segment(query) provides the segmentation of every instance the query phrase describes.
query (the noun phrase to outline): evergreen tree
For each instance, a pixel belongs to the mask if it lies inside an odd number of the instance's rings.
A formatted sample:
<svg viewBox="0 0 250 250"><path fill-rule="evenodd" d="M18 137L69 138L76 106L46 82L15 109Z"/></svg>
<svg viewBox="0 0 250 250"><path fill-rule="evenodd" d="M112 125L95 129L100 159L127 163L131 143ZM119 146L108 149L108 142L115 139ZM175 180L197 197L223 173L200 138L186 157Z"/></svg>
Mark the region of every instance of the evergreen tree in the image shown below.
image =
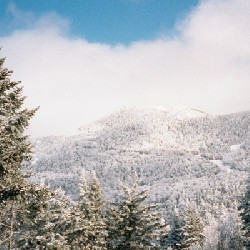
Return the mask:
<svg viewBox="0 0 250 250"><path fill-rule="evenodd" d="M28 125L30 119L34 114L36 110L23 109L23 104L25 97L22 96L22 87L20 87L20 82L14 82L9 79L13 72L3 67L4 59L0 59L0 202L3 203L9 200L13 200L17 197L23 195L25 196L27 189L26 175L21 172L21 170L25 163L31 159L31 146L26 135L23 134Z"/></svg>
<svg viewBox="0 0 250 250"><path fill-rule="evenodd" d="M218 229L219 235L218 240L218 244L217 249L220 250L229 249L236 250L240 250L244 249L242 242L241 228L242 224L239 217L237 213L231 213L225 212L221 217L219 221L219 225Z"/></svg>
<svg viewBox="0 0 250 250"><path fill-rule="evenodd" d="M32 185L29 185L26 180L28 176L21 171L25 163L31 159L31 146L26 135L23 134L28 125L30 119L35 113L36 109L30 110L23 108L23 104L25 99L22 94L22 87L20 87L20 82L15 82L10 80L12 72L3 66L5 59L0 59L0 212L0 221L1 225L0 232L0 245L9 249L13 249L15 242L15 233L19 230L22 223L22 216L26 210L22 208L27 202L33 189Z"/></svg>
<svg viewBox="0 0 250 250"><path fill-rule="evenodd" d="M242 232L244 243L245 246L247 250L250 250L250 177L249 175L248 180L247 187L245 195L243 199L239 208L240 209L240 213L243 225L242 228Z"/></svg>
<svg viewBox="0 0 250 250"><path fill-rule="evenodd" d="M25 98L22 94L22 87L20 87L20 82L15 82L10 80L12 72L3 66L5 59L0 59L0 249L17 249L17 243L30 228L39 212L41 205L38 201L41 195L49 196L53 194L46 189L28 183L27 180L28 175L23 173L23 167L31 160L31 145L27 137L24 133L29 123L29 121L35 113L36 109L30 110L23 108Z"/></svg>
<svg viewBox="0 0 250 250"><path fill-rule="evenodd" d="M182 230L183 235L184 237L180 247L176 249L188 249L192 246L196 246L203 247L204 236L203 231L203 225L200 218L195 212L193 208L189 205L188 206L186 211L185 222L185 223L181 230Z"/></svg>
<svg viewBox="0 0 250 250"><path fill-rule="evenodd" d="M68 221L70 218L70 212L71 202L69 198L65 196L61 190L57 190L55 195L47 192L41 193L40 191L36 198L30 205L30 211L36 211L36 213L31 215L31 222L28 226L27 230L23 233L18 242L18 249L47 249L49 250L60 249L64 250L69 249L69 245L67 243L66 236ZM45 191L49 191L46 188Z"/></svg>
<svg viewBox="0 0 250 250"><path fill-rule="evenodd" d="M80 192L80 197L78 202L76 206L73 210L71 216L71 220L70 227L68 235L68 240L73 250L74 249L89 249L93 250L98 249L106 249L106 238L107 234L106 229L106 225L104 217L104 202L100 188L99 182L95 174L93 172L89 181L86 180L85 174L81 177Z"/></svg>
<svg viewBox="0 0 250 250"><path fill-rule="evenodd" d="M171 246L172 249L182 249L181 246L182 243L184 239L183 230L182 232L183 223L180 217L179 218L179 213L177 209L178 208L175 208L175 212L173 221L170 232L169 233L169 237L167 240L167 246Z"/></svg>
<svg viewBox="0 0 250 250"><path fill-rule="evenodd" d="M165 226L157 212L153 211L156 206L145 204L145 201L148 196L146 191L137 192L138 182L137 177L134 184L131 189L121 184L123 194L120 201L111 205L109 209L107 214L108 220L108 224L109 238L108 243L109 249L129 250L146 249L160 249L159 240L163 233L163 226Z"/></svg>

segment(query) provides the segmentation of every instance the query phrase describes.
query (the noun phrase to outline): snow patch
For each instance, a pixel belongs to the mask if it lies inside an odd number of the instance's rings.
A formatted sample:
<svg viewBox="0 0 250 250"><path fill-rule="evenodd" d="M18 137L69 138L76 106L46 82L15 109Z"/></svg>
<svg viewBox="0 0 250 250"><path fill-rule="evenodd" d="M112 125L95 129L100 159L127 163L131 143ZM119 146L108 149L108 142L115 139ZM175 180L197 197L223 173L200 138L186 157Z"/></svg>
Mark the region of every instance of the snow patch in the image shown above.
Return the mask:
<svg viewBox="0 0 250 250"><path fill-rule="evenodd" d="M210 160L210 161L220 168L222 171L225 171L229 173L230 171L231 173L231 169L230 166L224 165L223 161L221 160Z"/></svg>
<svg viewBox="0 0 250 250"><path fill-rule="evenodd" d="M232 151L236 151L240 150L241 146L241 144L234 144L236 145L231 145L230 148L231 153Z"/></svg>
<svg viewBox="0 0 250 250"><path fill-rule="evenodd" d="M31 165L33 165L37 163L38 158L37 157L33 157L33 160L31 161Z"/></svg>
<svg viewBox="0 0 250 250"><path fill-rule="evenodd" d="M142 149L145 150L147 150L153 148L154 145L151 143L144 141L142 145Z"/></svg>
<svg viewBox="0 0 250 250"><path fill-rule="evenodd" d="M223 167L224 165L222 160L211 160L211 162L215 164L215 165L219 167Z"/></svg>

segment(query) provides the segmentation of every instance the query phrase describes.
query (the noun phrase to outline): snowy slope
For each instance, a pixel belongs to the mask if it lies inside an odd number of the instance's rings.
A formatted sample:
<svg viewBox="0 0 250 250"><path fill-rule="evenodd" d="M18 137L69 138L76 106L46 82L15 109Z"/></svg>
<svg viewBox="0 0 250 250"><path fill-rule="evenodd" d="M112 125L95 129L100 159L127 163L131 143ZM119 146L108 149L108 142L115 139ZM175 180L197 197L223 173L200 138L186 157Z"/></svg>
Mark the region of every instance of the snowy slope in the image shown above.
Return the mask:
<svg viewBox="0 0 250 250"><path fill-rule="evenodd" d="M153 107L145 109L135 108L124 108L102 119L87 126L82 127L69 136L39 138L34 142L35 148L34 162L28 168L36 173L31 179L39 183L41 178L52 187L60 186L73 196L77 198L79 174L83 168L87 170L95 170L102 184L106 196L112 199L116 194L117 183L118 179L123 181L130 182L135 172L140 178L140 187L150 189L150 200L159 204L163 212L168 216L174 205L183 206L187 198L193 201L201 210L205 208L212 213L216 213L215 205L233 209L235 197L241 195L244 191L247 173L250 163L250 112L214 117L200 111L181 108L166 109Z"/></svg>

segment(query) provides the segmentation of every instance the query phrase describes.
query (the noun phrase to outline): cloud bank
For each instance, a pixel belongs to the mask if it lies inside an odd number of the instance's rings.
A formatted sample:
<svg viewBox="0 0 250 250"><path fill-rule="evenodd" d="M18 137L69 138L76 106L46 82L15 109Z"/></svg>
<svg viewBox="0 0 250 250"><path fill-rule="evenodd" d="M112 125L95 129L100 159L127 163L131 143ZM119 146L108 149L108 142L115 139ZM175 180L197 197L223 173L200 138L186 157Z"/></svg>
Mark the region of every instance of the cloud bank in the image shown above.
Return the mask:
<svg viewBox="0 0 250 250"><path fill-rule="evenodd" d="M24 91L27 96L27 105L33 107L40 106L40 110L32 121L29 133L34 136L54 134L60 134L105 115L124 106L183 106L202 110L212 114L218 114L231 113L250 109L250 0L207 0L200 3L184 20L180 20L176 25L175 36L160 36L151 41L138 41L127 46L119 45L113 46L89 42L85 39L67 36L67 30L71 28L68 22L55 14L48 14L36 19L28 29L16 30L10 35L1 39L2 50L1 56L7 56L6 65L14 70L13 80L22 80ZM20 12L14 9L19 16Z"/></svg>

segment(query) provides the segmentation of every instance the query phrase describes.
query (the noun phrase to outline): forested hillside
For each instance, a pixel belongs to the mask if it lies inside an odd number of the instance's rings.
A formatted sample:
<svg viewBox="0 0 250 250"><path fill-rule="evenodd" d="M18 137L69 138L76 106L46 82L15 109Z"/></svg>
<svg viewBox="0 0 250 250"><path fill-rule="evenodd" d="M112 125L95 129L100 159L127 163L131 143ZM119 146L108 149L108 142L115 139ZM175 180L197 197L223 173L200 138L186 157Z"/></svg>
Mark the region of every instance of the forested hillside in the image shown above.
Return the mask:
<svg viewBox="0 0 250 250"><path fill-rule="evenodd" d="M43 182L53 188L61 187L76 200L78 193L79 173L84 169L88 171L95 170L107 197L112 200L116 195L117 183L119 179L128 183L135 172L139 177L139 186L150 190L150 201L159 204L161 212L168 218L172 217L173 208L177 205L180 209L186 205L187 198L195 204L200 212L204 214L209 212L214 216L219 216L224 211L235 210L237 197L241 196L244 192L247 175L247 169L250 164L250 112L245 112L221 116L212 116L196 110L174 109L165 110L153 108L148 109L124 108L119 111L92 124L81 128L67 136L51 137L40 138L33 141L35 147L33 162L27 169L35 173L31 180L38 182Z"/></svg>

